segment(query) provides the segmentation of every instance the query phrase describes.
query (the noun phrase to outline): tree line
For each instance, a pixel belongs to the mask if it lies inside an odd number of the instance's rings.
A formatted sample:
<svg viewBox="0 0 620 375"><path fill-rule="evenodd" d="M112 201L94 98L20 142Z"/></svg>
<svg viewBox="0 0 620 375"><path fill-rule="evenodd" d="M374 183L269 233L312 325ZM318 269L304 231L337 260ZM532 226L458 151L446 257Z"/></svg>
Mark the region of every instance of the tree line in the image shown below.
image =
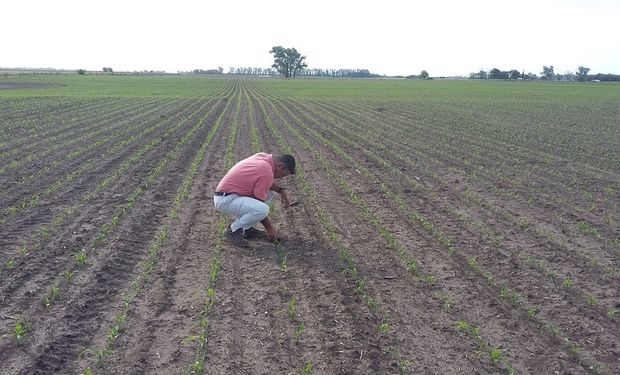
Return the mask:
<svg viewBox="0 0 620 375"><path fill-rule="evenodd" d="M561 81L575 81L579 82L594 81L620 81L620 75L610 74L604 74L588 75L591 69L580 65L575 72L568 71L563 74L555 73L553 65L542 67L542 71L538 74L524 71L520 72L515 69L507 71L502 71L496 68L486 71L482 70L470 73L469 79L487 79L510 80L522 79L525 80L538 80Z"/></svg>

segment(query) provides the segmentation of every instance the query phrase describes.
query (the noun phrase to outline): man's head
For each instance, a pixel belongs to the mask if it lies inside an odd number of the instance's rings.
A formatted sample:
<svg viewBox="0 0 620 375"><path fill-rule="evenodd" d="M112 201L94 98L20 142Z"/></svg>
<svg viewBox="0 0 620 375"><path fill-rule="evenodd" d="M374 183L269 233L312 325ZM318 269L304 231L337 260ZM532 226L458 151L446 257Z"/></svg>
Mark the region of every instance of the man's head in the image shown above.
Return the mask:
<svg viewBox="0 0 620 375"><path fill-rule="evenodd" d="M293 156L286 154L282 154L280 155L274 156L276 169L274 177L277 179L284 177L290 174L295 174L295 170L296 164L295 159Z"/></svg>

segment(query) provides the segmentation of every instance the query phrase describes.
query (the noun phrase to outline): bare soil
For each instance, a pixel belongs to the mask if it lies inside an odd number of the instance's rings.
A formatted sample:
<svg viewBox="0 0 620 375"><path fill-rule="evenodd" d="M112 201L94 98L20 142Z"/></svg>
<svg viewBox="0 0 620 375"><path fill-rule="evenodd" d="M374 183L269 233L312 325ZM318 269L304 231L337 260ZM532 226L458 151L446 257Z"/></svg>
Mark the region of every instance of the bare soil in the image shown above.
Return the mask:
<svg viewBox="0 0 620 375"><path fill-rule="evenodd" d="M572 212L570 206L529 206L490 190L490 177L477 178L454 171L466 168L457 158L428 156L406 151L413 140L393 132L379 139L376 128L391 118L389 107L372 116L340 104L301 103L269 95L245 84L227 90L223 100L199 100L169 107L162 116L142 120L146 125L159 121L166 125L111 158L102 160L77 181L0 225L1 261L15 260L0 273L0 374L81 374L90 368L96 374L173 374L198 372L192 365L202 361L208 374L300 374L311 365L313 374L511 374L559 374L620 373L619 322L607 316L610 309L620 308L618 275L604 273L601 263L618 265L617 252L575 232L573 222L558 221L555 211ZM276 201L270 217L287 239L279 247L265 240L253 240L247 249L224 240L219 250L221 266L215 286L210 283L211 265L222 236L212 201L213 190L227 169L227 151L235 162L260 150L284 152L283 144L291 146L303 176L283 179L296 206L285 209ZM36 232L98 185L140 147L183 119L188 121L96 197L46 237ZM95 235L189 129L200 122L201 126L144 192L101 246L90 248ZM7 190L2 202L16 202L45 188L104 149L105 145L48 171L22 191L9 188L18 177L35 173L36 164L0 177ZM130 306L122 329L110 347L106 338L149 257L149 247L162 227L170 224L169 239L162 245L151 273ZM220 124L175 220L167 215L199 147L219 120ZM210 287L215 287L216 301L209 311L206 341L195 342ZM62 273L75 268L74 253L88 248L88 260L69 282ZM532 218L533 224L559 236L552 238L516 226L520 217ZM413 211L453 240L449 247L413 217ZM15 339L16 321L27 319L30 329L22 340ZM344 248L355 262L357 277L352 274L340 253ZM55 285L61 292L47 308L41 302ZM37 251L18 253L20 243L31 243L37 237ZM319 217L329 216L338 239L329 234ZM471 198L471 190L495 204L490 208ZM360 291L360 281L379 309L371 308ZM417 273L411 273L403 257L417 260ZM75 145L52 156L61 159L80 146ZM24 88L23 84L3 82L0 89ZM109 347L104 359L97 361L97 349ZM572 289L562 287L567 277L576 283ZM596 296L598 304L588 306L587 296ZM599 219L593 223L617 234ZM354 202L353 195L361 199L367 210ZM590 258L571 251L578 248ZM462 329L465 322L474 330Z"/></svg>

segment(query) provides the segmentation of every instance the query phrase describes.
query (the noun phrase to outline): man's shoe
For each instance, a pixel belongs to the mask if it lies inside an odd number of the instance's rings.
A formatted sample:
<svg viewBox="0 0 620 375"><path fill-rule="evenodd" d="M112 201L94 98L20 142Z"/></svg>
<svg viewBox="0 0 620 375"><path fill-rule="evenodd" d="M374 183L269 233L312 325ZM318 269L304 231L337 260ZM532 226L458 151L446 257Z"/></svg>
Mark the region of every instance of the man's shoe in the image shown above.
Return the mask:
<svg viewBox="0 0 620 375"><path fill-rule="evenodd" d="M256 239L268 237L264 231L257 229L253 227L250 227L250 228L244 231L244 238L249 239Z"/></svg>
<svg viewBox="0 0 620 375"><path fill-rule="evenodd" d="M241 247L249 247L250 245L248 241L244 238L244 234L242 229L239 229L234 232L232 232L230 228L226 230L226 235L234 245Z"/></svg>

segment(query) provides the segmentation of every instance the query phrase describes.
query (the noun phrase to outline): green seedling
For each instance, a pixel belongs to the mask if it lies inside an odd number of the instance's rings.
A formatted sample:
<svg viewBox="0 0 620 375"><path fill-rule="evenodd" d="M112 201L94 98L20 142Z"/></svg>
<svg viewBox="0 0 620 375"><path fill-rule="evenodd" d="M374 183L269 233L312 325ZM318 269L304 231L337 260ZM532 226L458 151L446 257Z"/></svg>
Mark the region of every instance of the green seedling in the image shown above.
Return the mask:
<svg viewBox="0 0 620 375"><path fill-rule="evenodd" d="M532 306L527 309L528 317L531 319L535 317L538 313L540 310L541 309L537 306Z"/></svg>
<svg viewBox="0 0 620 375"><path fill-rule="evenodd" d="M189 373L192 374L204 374L206 369L206 365L204 361L204 360L201 359L196 361L189 366Z"/></svg>
<svg viewBox="0 0 620 375"><path fill-rule="evenodd" d="M607 314L610 319L614 319L618 316L619 312L619 310L615 308L612 308L607 311Z"/></svg>
<svg viewBox="0 0 620 375"><path fill-rule="evenodd" d="M116 326L112 326L108 331L107 336L106 334L106 339L109 345L112 345L116 339L117 339L120 334L120 327Z"/></svg>
<svg viewBox="0 0 620 375"><path fill-rule="evenodd" d="M562 284L562 288L565 289L570 289L574 286L574 282L569 278L565 278Z"/></svg>
<svg viewBox="0 0 620 375"><path fill-rule="evenodd" d="M62 276L68 281L66 282L71 282L73 279L75 275L76 271L65 270L62 274Z"/></svg>
<svg viewBox="0 0 620 375"><path fill-rule="evenodd" d="M8 260L5 264L6 269L10 270L14 268L15 267L15 263L13 259L9 259L11 260Z"/></svg>
<svg viewBox="0 0 620 375"><path fill-rule="evenodd" d="M14 336L15 338L18 343L22 341L30 331L31 327L28 321L23 317L19 317L16 321L15 323L14 330Z"/></svg>
<svg viewBox="0 0 620 375"><path fill-rule="evenodd" d="M502 349L498 348L494 348L489 351L489 358L491 361L492 362L496 364L501 362L502 356Z"/></svg>
<svg viewBox="0 0 620 375"><path fill-rule="evenodd" d="M577 225L578 228L581 233L588 235L594 236L598 236L598 230L590 223L586 221L580 221Z"/></svg>
<svg viewBox="0 0 620 375"><path fill-rule="evenodd" d="M299 342L302 335L305 329L304 323L300 323L298 327L296 329L294 333L294 337L296 345Z"/></svg>
<svg viewBox="0 0 620 375"><path fill-rule="evenodd" d="M429 275L424 276L423 280L427 285L428 286L432 286L435 284L436 280L434 276L429 274Z"/></svg>
<svg viewBox="0 0 620 375"><path fill-rule="evenodd" d="M57 285L53 285L50 289L50 293L53 299L57 299L59 298L61 294L61 290L59 286Z"/></svg>
<svg viewBox="0 0 620 375"><path fill-rule="evenodd" d="M310 375L312 374L313 366L312 362L307 362L304 367L302 371L302 375Z"/></svg>
<svg viewBox="0 0 620 375"><path fill-rule="evenodd" d="M593 295L588 295L586 298L586 300L587 304L591 306L595 306L598 302L595 296Z"/></svg>
<svg viewBox="0 0 620 375"><path fill-rule="evenodd" d="M406 262L406 265L407 271L413 275L416 275L418 270L418 265L416 260L415 259L411 259Z"/></svg>
<svg viewBox="0 0 620 375"><path fill-rule="evenodd" d="M295 298L296 297L292 297L288 304L288 309L287 307L288 315L292 320L295 320L297 315L297 302Z"/></svg>
<svg viewBox="0 0 620 375"><path fill-rule="evenodd" d="M51 301L48 295L46 294L42 296L42 300L41 301L44 308L49 309L51 308Z"/></svg>
<svg viewBox="0 0 620 375"><path fill-rule="evenodd" d="M80 251L73 254L72 253L73 256L75 261L79 267L83 267L85 265L87 258L87 254L85 249L81 249Z"/></svg>
<svg viewBox="0 0 620 375"><path fill-rule="evenodd" d="M386 334L389 330L389 323L385 322L383 322L378 326L377 331L381 334Z"/></svg>

